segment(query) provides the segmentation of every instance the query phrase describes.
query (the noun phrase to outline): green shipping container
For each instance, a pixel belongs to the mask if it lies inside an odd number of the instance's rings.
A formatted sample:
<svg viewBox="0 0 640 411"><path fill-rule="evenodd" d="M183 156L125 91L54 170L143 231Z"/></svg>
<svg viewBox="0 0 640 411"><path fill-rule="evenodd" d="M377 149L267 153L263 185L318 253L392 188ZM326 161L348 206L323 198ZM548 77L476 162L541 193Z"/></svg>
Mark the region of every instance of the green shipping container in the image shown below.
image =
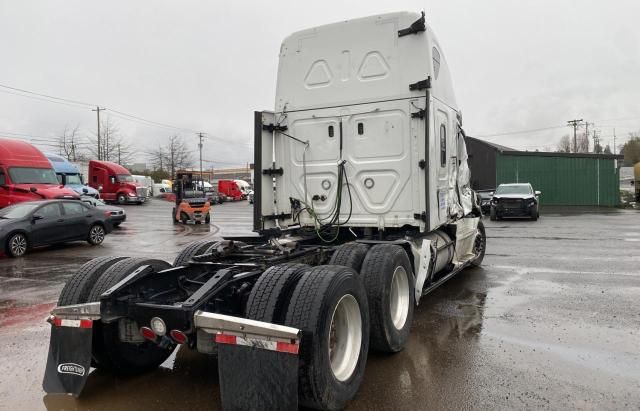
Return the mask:
<svg viewBox="0 0 640 411"><path fill-rule="evenodd" d="M568 155L553 155L547 152L540 156L530 152L519 154L511 154L504 152L496 155L496 181L497 185L504 183L531 183L534 189L542 192L541 199L541 205L618 206L620 201L619 184L619 170L616 166L616 160L611 158L583 157Z"/></svg>

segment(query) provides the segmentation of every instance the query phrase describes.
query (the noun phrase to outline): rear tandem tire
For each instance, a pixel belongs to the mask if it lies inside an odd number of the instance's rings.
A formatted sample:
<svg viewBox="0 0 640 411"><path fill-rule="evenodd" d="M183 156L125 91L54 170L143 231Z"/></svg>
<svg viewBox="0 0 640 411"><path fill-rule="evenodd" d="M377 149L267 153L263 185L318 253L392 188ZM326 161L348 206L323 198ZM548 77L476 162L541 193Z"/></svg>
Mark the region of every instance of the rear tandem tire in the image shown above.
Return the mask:
<svg viewBox="0 0 640 411"><path fill-rule="evenodd" d="M183 266L187 264L193 257L197 255L204 254L210 247L219 241L205 240L201 240L191 243L180 252L176 257L173 263L173 267Z"/></svg>
<svg viewBox="0 0 640 411"><path fill-rule="evenodd" d="M155 369L170 356L176 346L162 348L150 341L139 343L130 343L119 341L119 325L117 321L110 323L103 323L95 320L93 332L93 345L92 352L97 368L109 370L115 373L125 375L136 374ZM100 277L89 294L88 301L98 301L103 293L140 267L146 265L151 265L156 272L172 267L166 261L142 258L126 258L109 267Z"/></svg>
<svg viewBox="0 0 640 411"><path fill-rule="evenodd" d="M118 256L107 256L95 258L82 265L78 270L66 283L58 299L58 306L62 306L86 303L90 292L101 275L111 266L128 257Z"/></svg>
<svg viewBox="0 0 640 411"><path fill-rule="evenodd" d="M370 249L363 263L360 276L367 292L371 323L371 348L380 352L393 353L401 351L408 341L412 322L415 303L415 282L412 267L407 254L403 248L397 245L387 244L377 244Z"/></svg>
<svg viewBox="0 0 640 411"><path fill-rule="evenodd" d="M270 267L259 277L252 289L247 301L246 310L246 318L283 325L284 323L290 299L297 284L300 280L311 267L306 264L286 263Z"/></svg>
<svg viewBox="0 0 640 411"><path fill-rule="evenodd" d="M286 317L285 325L302 329L300 349L298 380L299 399L302 406L319 409L342 409L356 395L364 376L369 343L369 312L366 293L357 273L352 269L341 266L324 265L311 268L299 281L292 295Z"/></svg>
<svg viewBox="0 0 640 411"><path fill-rule="evenodd" d="M353 269L359 273L366 255L369 249L369 246L362 243L351 242L340 245L334 252L329 263L331 265L339 265L348 267Z"/></svg>

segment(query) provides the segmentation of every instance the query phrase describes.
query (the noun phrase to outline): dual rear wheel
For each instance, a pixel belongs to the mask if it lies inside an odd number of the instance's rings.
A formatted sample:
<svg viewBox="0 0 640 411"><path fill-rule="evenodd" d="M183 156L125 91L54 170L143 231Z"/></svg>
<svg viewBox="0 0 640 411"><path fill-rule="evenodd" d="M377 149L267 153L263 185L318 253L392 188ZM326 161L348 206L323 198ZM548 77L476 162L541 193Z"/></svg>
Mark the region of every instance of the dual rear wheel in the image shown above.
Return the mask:
<svg viewBox="0 0 640 411"><path fill-rule="evenodd" d="M93 326L92 349L92 366L120 374L135 374L154 369L167 359L175 347L163 348L149 341L137 343L121 342L119 334L119 322L105 323L94 321ZM110 256L96 258L84 264L70 279L65 285L58 300L58 306L78 304L98 301L103 293L140 267L147 265L151 265L156 272L172 267L169 263L161 260Z"/></svg>
<svg viewBox="0 0 640 411"><path fill-rule="evenodd" d="M328 265L312 267L304 264L283 264L267 269L256 282L247 301L246 316L251 319L295 327L302 330L299 369L299 399L302 406L320 409L341 409L355 396L362 381L369 349L389 353L399 352L406 345L413 316L414 298L412 266L404 249L398 245L380 244L372 247L358 243L347 243L338 247Z"/></svg>

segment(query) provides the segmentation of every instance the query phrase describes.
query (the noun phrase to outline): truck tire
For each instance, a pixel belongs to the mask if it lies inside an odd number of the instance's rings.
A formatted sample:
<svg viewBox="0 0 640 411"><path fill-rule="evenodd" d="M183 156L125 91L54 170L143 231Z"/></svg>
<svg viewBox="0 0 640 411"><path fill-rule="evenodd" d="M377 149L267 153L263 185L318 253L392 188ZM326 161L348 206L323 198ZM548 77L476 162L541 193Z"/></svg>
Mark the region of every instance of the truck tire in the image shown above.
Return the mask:
<svg viewBox="0 0 640 411"><path fill-rule="evenodd" d="M66 283L59 297L57 305L62 306L86 303L91 290L100 276L110 267L114 264L126 258L121 256L107 256L92 259L81 266L78 270Z"/></svg>
<svg viewBox="0 0 640 411"><path fill-rule="evenodd" d="M331 265L342 265L353 269L359 273L366 255L369 249L369 246L362 243L350 242L340 245L334 252L329 263Z"/></svg>
<svg viewBox="0 0 640 411"><path fill-rule="evenodd" d="M370 249L363 263L360 275L367 293L371 323L371 348L377 351L389 353L399 352L403 349L409 337L415 302L414 288L415 284L411 263L404 249L398 245L386 244L377 244Z"/></svg>
<svg viewBox="0 0 640 411"><path fill-rule="evenodd" d="M538 206L536 205L531 211L531 220L533 221L537 221L539 217L539 215Z"/></svg>
<svg viewBox="0 0 640 411"><path fill-rule="evenodd" d="M493 208L490 208L490 219L491 221L495 221L497 220L497 216L495 208L491 207Z"/></svg>
<svg viewBox="0 0 640 411"><path fill-rule="evenodd" d="M172 220L174 224L179 223L179 221L176 217L176 211L175 206L172 210Z"/></svg>
<svg viewBox="0 0 640 411"><path fill-rule="evenodd" d="M486 248L486 234L484 224L479 220L477 230L478 228L478 233L475 240L473 250L476 256L470 264L477 267L481 266L485 254Z"/></svg>
<svg viewBox="0 0 640 411"><path fill-rule="evenodd" d="M286 317L285 325L302 329L298 378L299 401L302 406L319 409L342 409L356 394L362 381L366 364L369 342L369 314L366 293L357 273L352 269L341 266L324 265L311 268L299 281L292 295Z"/></svg>
<svg viewBox="0 0 640 411"><path fill-rule="evenodd" d="M122 193L118 193L117 196L117 200L118 204L122 205L126 204L126 195Z"/></svg>
<svg viewBox="0 0 640 411"><path fill-rule="evenodd" d="M94 321L92 354L97 368L109 370L115 373L125 375L136 374L155 369L171 355L175 346L167 348L162 348L150 341L139 343L128 343L120 341L118 330L118 322L105 323ZM101 275L89 294L88 301L92 302L98 301L103 293L140 267L146 265L151 265L157 272L172 267L169 263L161 260L141 258L126 258L112 265Z"/></svg>
<svg viewBox="0 0 640 411"><path fill-rule="evenodd" d="M172 265L175 267L186 265L193 257L197 255L204 254L210 247L219 242L212 240L202 240L191 243L180 252L176 257Z"/></svg>
<svg viewBox="0 0 640 411"><path fill-rule="evenodd" d="M252 289L247 302L246 310L245 310L247 318L262 321L283 325L284 323L290 299L297 284L306 272L311 268L306 264L287 263L289 264L281 264L268 268L258 279Z"/></svg>

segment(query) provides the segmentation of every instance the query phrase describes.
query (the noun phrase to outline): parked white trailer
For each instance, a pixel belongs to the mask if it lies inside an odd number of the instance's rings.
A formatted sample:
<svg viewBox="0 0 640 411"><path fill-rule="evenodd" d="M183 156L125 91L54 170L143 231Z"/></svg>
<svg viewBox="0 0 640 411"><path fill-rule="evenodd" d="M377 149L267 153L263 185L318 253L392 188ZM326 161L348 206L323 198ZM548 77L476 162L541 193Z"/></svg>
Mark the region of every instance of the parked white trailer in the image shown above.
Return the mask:
<svg viewBox="0 0 640 411"><path fill-rule="evenodd" d="M255 112L255 179L254 230L261 235L198 241L187 246L171 264L158 259L103 257L89 262L68 282L50 319L53 325L44 387L47 392L81 393L90 365L122 372L143 372L161 364L178 344L217 356L223 409L297 409L298 405L319 409L341 409L356 395L363 378L369 349L390 354L401 351L408 341L414 310L421 298L466 267L481 264L487 243L480 211L471 188L462 126L444 53L422 14L401 12L350 20L297 32L286 38L281 47L274 111ZM87 324L74 330L61 324Z"/></svg>

